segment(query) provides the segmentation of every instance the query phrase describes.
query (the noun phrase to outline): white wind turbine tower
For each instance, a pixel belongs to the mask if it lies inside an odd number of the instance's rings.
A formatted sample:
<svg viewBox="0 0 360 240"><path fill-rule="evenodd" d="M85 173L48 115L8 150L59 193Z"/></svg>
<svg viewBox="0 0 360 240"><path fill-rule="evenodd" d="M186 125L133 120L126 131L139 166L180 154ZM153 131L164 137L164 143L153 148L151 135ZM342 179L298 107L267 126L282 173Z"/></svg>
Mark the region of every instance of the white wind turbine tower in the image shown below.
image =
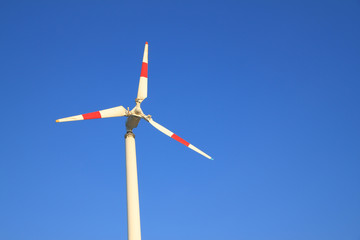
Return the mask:
<svg viewBox="0 0 360 240"><path fill-rule="evenodd" d="M131 111L126 109L122 106L107 109L94 112L69 117L56 120L56 122L63 122L83 120L102 118L117 117L127 116L126 127L127 132L125 135L126 159L126 170L127 192L127 205L128 227L128 240L141 240L140 219L138 188L137 168L135 144L135 136L132 130L137 127L140 120L144 119L157 129L166 135L174 139L200 154L209 159L214 160L210 156L164 127L154 121L150 115L145 115L140 106L142 101L147 98L148 72L148 44L146 41L144 52L141 72L137 97L135 100L136 106Z"/></svg>

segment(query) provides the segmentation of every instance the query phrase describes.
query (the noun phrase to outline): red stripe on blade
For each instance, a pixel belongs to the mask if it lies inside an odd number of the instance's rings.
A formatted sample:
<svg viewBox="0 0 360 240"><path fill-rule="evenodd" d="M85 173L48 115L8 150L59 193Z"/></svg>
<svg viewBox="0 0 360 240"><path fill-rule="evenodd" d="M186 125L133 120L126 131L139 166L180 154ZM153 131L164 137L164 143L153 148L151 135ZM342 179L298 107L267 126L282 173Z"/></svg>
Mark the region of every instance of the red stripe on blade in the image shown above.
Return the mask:
<svg viewBox="0 0 360 240"><path fill-rule="evenodd" d="M144 62L142 64L141 74L140 77L146 77L147 79L148 75L148 64Z"/></svg>
<svg viewBox="0 0 360 240"><path fill-rule="evenodd" d="M189 143L180 137L175 134L174 134L170 137L172 138L185 145L185 146L189 146L191 144Z"/></svg>
<svg viewBox="0 0 360 240"><path fill-rule="evenodd" d="M82 115L84 119L84 120L91 119L101 118L101 115L99 111L95 112L83 114Z"/></svg>

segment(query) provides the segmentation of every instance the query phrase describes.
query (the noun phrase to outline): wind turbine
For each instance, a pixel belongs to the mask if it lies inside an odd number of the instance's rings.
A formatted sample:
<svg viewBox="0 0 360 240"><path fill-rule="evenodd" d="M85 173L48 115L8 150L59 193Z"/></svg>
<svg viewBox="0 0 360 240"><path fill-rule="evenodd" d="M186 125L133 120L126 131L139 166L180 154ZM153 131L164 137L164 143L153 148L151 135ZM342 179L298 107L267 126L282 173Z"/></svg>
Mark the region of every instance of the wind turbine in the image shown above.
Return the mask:
<svg viewBox="0 0 360 240"><path fill-rule="evenodd" d="M117 117L127 116L125 140L126 156L126 170L127 192L127 205L128 227L128 240L141 240L140 219L138 188L137 166L136 159L135 136L132 130L137 127L140 120L143 119L150 123L154 127L161 132L181 143L207 158L213 160L210 156L205 153L166 128L154 121L150 115L145 115L140 106L142 101L147 98L148 72L148 44L146 41L144 52L137 97L135 100L136 105L132 110L126 109L122 106L111 108L89 113L59 119L55 122L63 122L83 120L102 118Z"/></svg>

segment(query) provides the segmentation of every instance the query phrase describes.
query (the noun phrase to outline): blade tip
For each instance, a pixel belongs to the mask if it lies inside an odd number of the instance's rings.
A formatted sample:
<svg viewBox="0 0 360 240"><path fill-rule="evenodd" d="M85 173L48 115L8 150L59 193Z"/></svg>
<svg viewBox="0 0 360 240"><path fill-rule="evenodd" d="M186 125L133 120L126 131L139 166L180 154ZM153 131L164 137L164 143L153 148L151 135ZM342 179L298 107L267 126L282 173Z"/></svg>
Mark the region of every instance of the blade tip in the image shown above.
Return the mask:
<svg viewBox="0 0 360 240"><path fill-rule="evenodd" d="M60 122L58 118L56 121L56 122Z"/></svg>
<svg viewBox="0 0 360 240"><path fill-rule="evenodd" d="M148 42L144 43L147 45L148 45Z"/></svg>
<svg viewBox="0 0 360 240"><path fill-rule="evenodd" d="M215 159L211 157L210 160L214 160Z"/></svg>

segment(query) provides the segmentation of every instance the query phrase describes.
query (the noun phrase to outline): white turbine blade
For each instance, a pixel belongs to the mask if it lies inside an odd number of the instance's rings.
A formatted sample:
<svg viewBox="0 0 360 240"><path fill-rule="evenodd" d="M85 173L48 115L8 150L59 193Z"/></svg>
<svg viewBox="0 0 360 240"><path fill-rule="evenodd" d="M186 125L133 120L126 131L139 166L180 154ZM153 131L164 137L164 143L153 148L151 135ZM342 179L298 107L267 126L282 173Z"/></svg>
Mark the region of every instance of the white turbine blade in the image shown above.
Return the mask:
<svg viewBox="0 0 360 240"><path fill-rule="evenodd" d="M147 98L148 80L148 42L146 42L144 52L142 66L139 84L137 97L137 101L141 102L140 103L145 99Z"/></svg>
<svg viewBox="0 0 360 240"><path fill-rule="evenodd" d="M169 130L157 123L151 119L149 121L150 124L163 133L168 136L183 144L191 149L209 159L213 160L213 158L208 155L188 142L178 136Z"/></svg>
<svg viewBox="0 0 360 240"><path fill-rule="evenodd" d="M64 122L73 121L84 120L101 118L118 117L124 116L127 114L127 110L122 106L118 106L118 107L111 108L94 112L78 115L73 116L56 120L56 122Z"/></svg>

